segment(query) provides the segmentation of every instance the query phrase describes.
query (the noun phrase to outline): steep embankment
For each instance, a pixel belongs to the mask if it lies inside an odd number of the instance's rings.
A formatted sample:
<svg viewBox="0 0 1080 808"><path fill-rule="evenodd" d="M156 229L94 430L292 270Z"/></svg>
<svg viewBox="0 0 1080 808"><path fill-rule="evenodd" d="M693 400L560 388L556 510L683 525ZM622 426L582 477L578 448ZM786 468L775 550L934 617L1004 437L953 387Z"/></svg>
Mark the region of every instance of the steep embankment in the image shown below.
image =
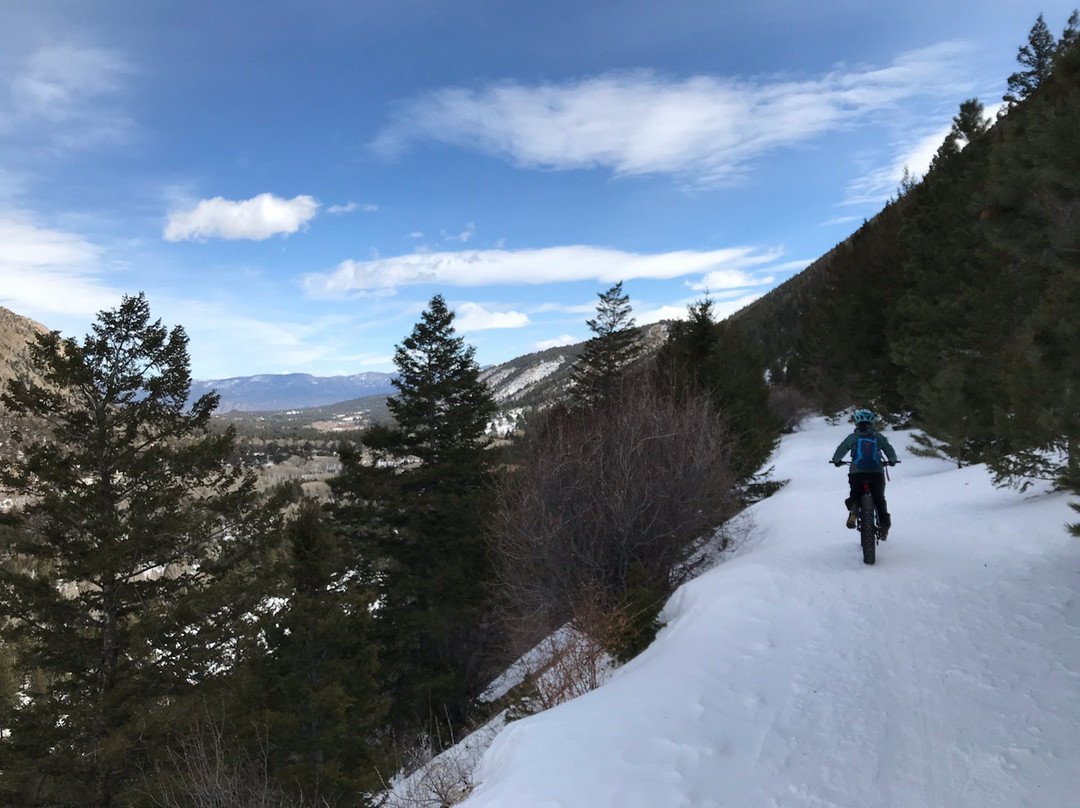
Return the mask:
<svg viewBox="0 0 1080 808"><path fill-rule="evenodd" d="M958 470L945 462L909 457L903 433L893 438L904 459L888 490L895 528L873 567L863 565L855 533L843 526L844 474L824 463L846 431L819 421L784 440L776 462L776 475L792 480L780 493L750 510L754 527L737 556L681 588L665 609L667 624L653 645L600 689L553 710L512 724L496 739L476 775L479 785L464 805L474 808L518 806L572 808L695 808L787 806L914 808L1071 805L1080 776L1080 546L1062 527L1071 514L1064 496L994 490L982 466Z"/></svg>

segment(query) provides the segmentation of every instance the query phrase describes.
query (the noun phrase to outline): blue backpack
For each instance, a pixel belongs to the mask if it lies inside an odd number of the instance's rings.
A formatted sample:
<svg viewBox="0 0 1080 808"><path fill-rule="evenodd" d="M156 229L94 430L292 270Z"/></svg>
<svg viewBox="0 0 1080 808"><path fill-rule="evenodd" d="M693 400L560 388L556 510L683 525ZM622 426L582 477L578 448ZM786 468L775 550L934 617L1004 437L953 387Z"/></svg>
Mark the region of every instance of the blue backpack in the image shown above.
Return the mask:
<svg viewBox="0 0 1080 808"><path fill-rule="evenodd" d="M863 470L872 471L878 470L880 465L880 450L877 437L874 435L858 438L853 449L853 460L855 467Z"/></svg>

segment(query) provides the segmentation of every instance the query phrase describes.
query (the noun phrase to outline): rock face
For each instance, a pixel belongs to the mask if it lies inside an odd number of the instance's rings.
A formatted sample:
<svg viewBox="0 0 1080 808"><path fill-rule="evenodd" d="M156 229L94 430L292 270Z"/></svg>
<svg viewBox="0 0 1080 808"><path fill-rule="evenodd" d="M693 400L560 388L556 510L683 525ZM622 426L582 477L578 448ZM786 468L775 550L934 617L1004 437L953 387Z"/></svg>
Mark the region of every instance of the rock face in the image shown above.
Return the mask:
<svg viewBox="0 0 1080 808"><path fill-rule="evenodd" d="M39 334L47 333L49 329L37 322L0 307L0 385L9 380L29 373L28 352L28 344Z"/></svg>

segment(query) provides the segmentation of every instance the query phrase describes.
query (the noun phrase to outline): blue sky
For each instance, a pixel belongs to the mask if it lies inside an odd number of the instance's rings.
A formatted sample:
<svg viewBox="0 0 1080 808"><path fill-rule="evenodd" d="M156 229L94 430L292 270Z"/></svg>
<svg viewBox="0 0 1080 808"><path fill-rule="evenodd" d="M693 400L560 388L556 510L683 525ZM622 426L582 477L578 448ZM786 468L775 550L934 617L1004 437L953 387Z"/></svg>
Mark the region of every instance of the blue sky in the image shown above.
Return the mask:
<svg viewBox="0 0 1080 808"><path fill-rule="evenodd" d="M391 355L434 293L441 293L458 313L458 325L483 365L586 337L597 294L622 279L640 324L678 315L707 288L721 311L732 311L767 291L845 238L894 194L905 165L920 174L966 97L996 105L1039 11L1058 36L1076 0L1033 4L1008 0L839 0L508 2L504 0L220 0L210 3L133 0L0 0L0 304L70 335L84 335L98 311L143 290L155 315L187 329L196 378L291 372L329 374L392 370Z"/></svg>

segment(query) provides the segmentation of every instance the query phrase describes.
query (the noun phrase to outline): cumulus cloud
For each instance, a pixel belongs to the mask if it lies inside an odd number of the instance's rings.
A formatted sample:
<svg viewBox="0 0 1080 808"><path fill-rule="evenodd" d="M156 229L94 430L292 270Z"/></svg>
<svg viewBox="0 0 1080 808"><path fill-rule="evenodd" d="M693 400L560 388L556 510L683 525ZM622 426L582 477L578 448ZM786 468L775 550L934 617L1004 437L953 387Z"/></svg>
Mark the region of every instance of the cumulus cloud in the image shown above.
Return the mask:
<svg viewBox="0 0 1080 808"><path fill-rule="evenodd" d="M782 252L751 247L741 247L709 251L684 251L656 254L638 254L605 248L579 245L526 250L483 250L452 252L424 252L366 261L345 260L333 272L309 274L302 281L307 294L317 297L338 297L359 291L419 284L436 284L454 286L477 286L491 284L535 284L587 280L611 283L623 280L646 279L668 279L697 274L708 274L714 281L710 288L725 288L763 283L747 272L750 268L775 261Z"/></svg>
<svg viewBox="0 0 1080 808"><path fill-rule="evenodd" d="M287 235L301 230L317 213L321 204L311 196L303 195L286 200L265 192L249 200L233 201L218 197L200 201L193 209L170 212L164 232L164 239L173 242L190 239L210 238L264 240L278 234Z"/></svg>
<svg viewBox="0 0 1080 808"><path fill-rule="evenodd" d="M482 304L467 302L456 306L455 326L462 332L473 332L483 330L497 329L518 328L528 325L530 321L526 314L515 311L492 311L485 309Z"/></svg>
<svg viewBox="0 0 1080 808"><path fill-rule="evenodd" d="M556 169L610 168L616 175L677 174L708 185L736 180L754 159L776 149L803 143L919 95L954 97L965 89L951 79L961 46L948 43L903 55L886 68L838 68L819 78L803 80L698 76L676 81L648 71L609 74L571 83L530 85L507 81L474 89L446 88L405 101L371 145L387 157L397 155L417 140L439 141L500 157L525 167Z"/></svg>
<svg viewBox="0 0 1080 808"><path fill-rule="evenodd" d="M20 314L50 321L50 315L90 315L102 309L115 306L121 295L102 281L99 268L101 249L78 235L58 230L38 227L24 217L12 214L0 214L0 304Z"/></svg>

